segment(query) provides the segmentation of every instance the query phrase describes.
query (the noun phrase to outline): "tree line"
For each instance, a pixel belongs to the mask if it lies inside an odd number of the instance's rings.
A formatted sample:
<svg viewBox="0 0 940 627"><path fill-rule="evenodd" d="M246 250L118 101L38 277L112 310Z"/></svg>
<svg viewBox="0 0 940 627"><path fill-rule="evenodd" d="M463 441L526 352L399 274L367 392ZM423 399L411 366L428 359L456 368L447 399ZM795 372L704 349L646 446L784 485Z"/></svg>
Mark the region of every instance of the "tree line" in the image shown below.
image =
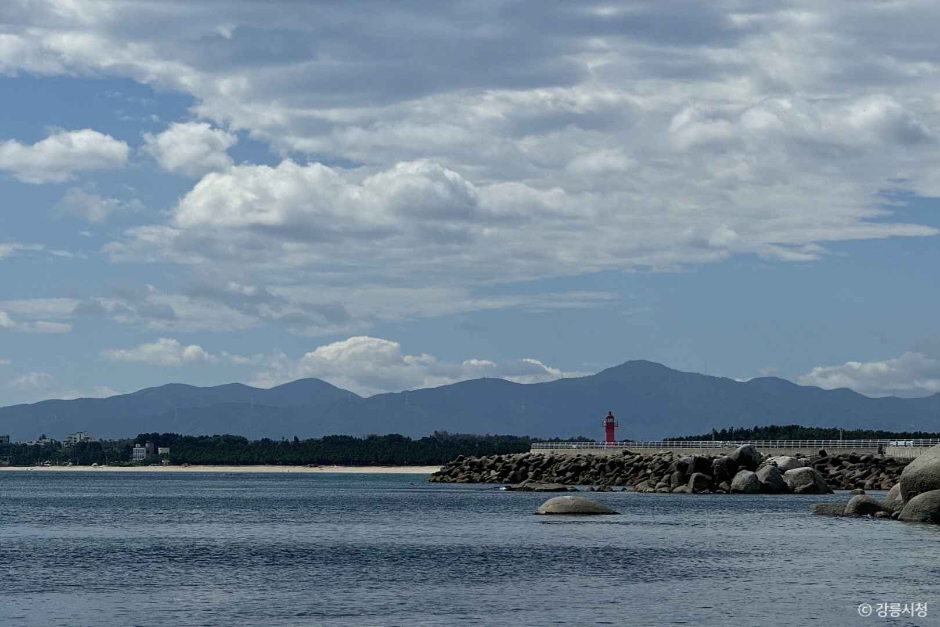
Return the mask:
<svg viewBox="0 0 940 627"><path fill-rule="evenodd" d="M359 466L382 465L441 465L459 456L479 456L528 452L533 439L519 436L452 434L441 431L419 439L396 434L359 437L336 435L313 439L251 440L235 435L192 436L169 433L141 433L135 439L82 442L66 448L59 443L43 446L29 446L17 443L0 446L0 462L18 466L41 465L47 462L54 465L131 464L133 444L153 443L154 447L170 447L168 461L173 464L214 465L348 465ZM144 464L162 463L160 458L150 458Z"/></svg>
<svg viewBox="0 0 940 627"><path fill-rule="evenodd" d="M353 466L442 465L460 456L482 456L528 452L533 442L556 441L521 436L454 434L436 431L432 435L417 439L395 434L360 437L336 435L310 439L252 440L236 435L193 436L170 433L140 433L136 438L85 442L66 447L57 442L43 446L18 443L0 444L0 465L28 466L45 464L104 465L131 465L133 445L151 442L156 447L170 447L168 461L173 464L212 465L348 465ZM720 429L707 433L667 439L672 441L695 440L739 441L746 440L796 440L879 439L898 440L940 438L940 434L928 432L896 432L876 430L847 430L789 425L772 425L761 427ZM141 464L159 464L163 459L154 456ZM565 441L594 441L579 436Z"/></svg>
<svg viewBox="0 0 940 627"><path fill-rule="evenodd" d="M666 438L670 441L703 441L707 440L728 441L761 440L854 440L875 439L898 440L929 439L940 438L940 433L932 432L910 431L898 432L877 430L806 427L798 425L771 425L767 426L755 426L751 428L729 428L718 430L713 429L710 433L672 438Z"/></svg>

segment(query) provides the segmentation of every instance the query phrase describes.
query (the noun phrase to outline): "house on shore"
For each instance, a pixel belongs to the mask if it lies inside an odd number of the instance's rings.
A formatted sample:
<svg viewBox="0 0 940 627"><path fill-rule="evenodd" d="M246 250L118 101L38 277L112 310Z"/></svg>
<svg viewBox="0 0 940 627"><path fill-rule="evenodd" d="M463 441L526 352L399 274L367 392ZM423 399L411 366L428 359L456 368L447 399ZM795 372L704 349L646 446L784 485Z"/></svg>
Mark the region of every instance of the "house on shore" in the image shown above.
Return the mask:
<svg viewBox="0 0 940 627"><path fill-rule="evenodd" d="M63 442L64 447L70 447L83 442L90 442L94 440L87 432L82 431L74 433L68 435Z"/></svg>

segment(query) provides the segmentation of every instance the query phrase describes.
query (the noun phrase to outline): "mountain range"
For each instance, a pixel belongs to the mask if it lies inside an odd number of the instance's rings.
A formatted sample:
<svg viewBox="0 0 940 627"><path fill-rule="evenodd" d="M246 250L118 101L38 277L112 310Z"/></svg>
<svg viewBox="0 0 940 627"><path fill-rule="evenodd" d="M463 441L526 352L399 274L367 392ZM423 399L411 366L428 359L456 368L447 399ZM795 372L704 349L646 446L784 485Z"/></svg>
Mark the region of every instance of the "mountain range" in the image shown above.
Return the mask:
<svg viewBox="0 0 940 627"><path fill-rule="evenodd" d="M0 434L9 434L14 441L32 440L43 434L59 439L72 432L86 431L98 438L127 438L143 432L172 432L184 434L239 434L249 438L314 437L335 434L361 435L395 433L417 437L437 432L526 435L545 438L583 435L599 439L604 435L601 423L606 411L613 411L619 422L618 439L654 439L708 432L712 429L777 424L903 431L940 431L940 394L922 398L870 398L847 389L825 390L771 377L740 381L695 373L681 372L649 361L631 361L589 376L535 384L519 384L500 379L476 379L440 387L362 397L318 379L303 379L265 390L237 383L210 387L170 384L103 399L52 400L0 408Z"/></svg>

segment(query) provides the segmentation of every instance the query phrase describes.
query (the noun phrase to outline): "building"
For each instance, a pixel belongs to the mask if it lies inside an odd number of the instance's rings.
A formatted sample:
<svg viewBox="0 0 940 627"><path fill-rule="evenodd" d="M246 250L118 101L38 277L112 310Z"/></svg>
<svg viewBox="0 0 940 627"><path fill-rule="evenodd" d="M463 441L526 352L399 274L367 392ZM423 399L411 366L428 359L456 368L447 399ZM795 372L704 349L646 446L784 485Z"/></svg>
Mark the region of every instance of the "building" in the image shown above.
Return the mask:
<svg viewBox="0 0 940 627"><path fill-rule="evenodd" d="M157 449L157 453L159 457L168 456L170 453L170 448L168 447L158 447Z"/></svg>
<svg viewBox="0 0 940 627"><path fill-rule="evenodd" d="M64 447L69 447L79 443L93 441L93 438L86 432L83 431L70 434L66 437L63 443Z"/></svg>
<svg viewBox="0 0 940 627"><path fill-rule="evenodd" d="M137 442L132 450L132 461L138 462L139 461L144 461L153 457L156 451L155 446L152 442L148 442L144 445L138 444Z"/></svg>
<svg viewBox="0 0 940 627"><path fill-rule="evenodd" d="M29 446L51 446L55 444L56 440L48 438L43 435L39 439L25 443Z"/></svg>
<svg viewBox="0 0 940 627"><path fill-rule="evenodd" d="M0 445L9 444L10 444L10 436L8 435L0 435Z"/></svg>

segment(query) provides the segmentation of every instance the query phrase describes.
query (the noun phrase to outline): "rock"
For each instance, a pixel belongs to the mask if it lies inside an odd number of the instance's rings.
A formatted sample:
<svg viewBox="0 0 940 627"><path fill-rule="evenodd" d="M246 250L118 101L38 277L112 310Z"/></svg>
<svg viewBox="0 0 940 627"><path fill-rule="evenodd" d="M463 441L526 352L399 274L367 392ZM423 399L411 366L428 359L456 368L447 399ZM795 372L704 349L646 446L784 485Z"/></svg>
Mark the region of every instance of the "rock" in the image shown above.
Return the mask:
<svg viewBox="0 0 940 627"><path fill-rule="evenodd" d="M897 512L903 509L904 503L901 494L901 488L900 484L895 484L888 492L884 505L885 510L892 512Z"/></svg>
<svg viewBox="0 0 940 627"><path fill-rule="evenodd" d="M712 471L711 476L718 482L730 481L734 476L737 471L737 465L729 456L717 457L712 462Z"/></svg>
<svg viewBox="0 0 940 627"><path fill-rule="evenodd" d="M846 505L837 503L822 503L820 504L814 504L810 506L810 509L813 514L831 516L843 516Z"/></svg>
<svg viewBox="0 0 940 627"><path fill-rule="evenodd" d="M687 485L682 485L676 487L672 489L672 493L691 493L691 488Z"/></svg>
<svg viewBox="0 0 940 627"><path fill-rule="evenodd" d="M606 515L619 514L617 512L605 505L593 501L583 497L569 496L563 496L550 499L544 503L534 512L539 515Z"/></svg>
<svg viewBox="0 0 940 627"><path fill-rule="evenodd" d="M687 472L691 475L697 473L708 476L712 468L712 462L710 458L697 455L690 458L689 469Z"/></svg>
<svg viewBox="0 0 940 627"><path fill-rule="evenodd" d="M681 458L675 463L676 471L683 474L688 475L690 471L689 469L690 467L691 458Z"/></svg>
<svg viewBox="0 0 940 627"><path fill-rule="evenodd" d="M919 494L940 489L940 444L923 453L906 466L901 474L901 493L906 504Z"/></svg>
<svg viewBox="0 0 940 627"><path fill-rule="evenodd" d="M831 492L831 491L825 479L819 472L812 468L798 468L786 472L783 476L791 492L798 494L826 494Z"/></svg>
<svg viewBox="0 0 940 627"><path fill-rule="evenodd" d="M682 472L677 470L670 475L670 487L673 489L680 486L687 484L689 480L689 476Z"/></svg>
<svg viewBox="0 0 940 627"><path fill-rule="evenodd" d="M781 471L777 466L771 465L767 465L759 469L756 474L761 486L761 492L776 494L774 493L788 492L789 489Z"/></svg>
<svg viewBox="0 0 940 627"><path fill-rule="evenodd" d="M788 456L778 456L767 459L765 463L775 464L779 468L781 473L784 473L790 470L804 466L804 462L796 457Z"/></svg>
<svg viewBox="0 0 940 627"><path fill-rule="evenodd" d="M844 515L849 516L856 516L873 515L884 510L883 505L870 496L862 494L852 497L846 505L844 511Z"/></svg>
<svg viewBox="0 0 940 627"><path fill-rule="evenodd" d="M738 448L729 456L735 463L739 469L741 468L752 471L756 470L760 464L762 457L758 450L752 445L746 445Z"/></svg>
<svg viewBox="0 0 940 627"><path fill-rule="evenodd" d="M898 519L907 522L919 522L940 523L940 489L922 493L915 496L909 500L901 511Z"/></svg>
<svg viewBox="0 0 940 627"><path fill-rule="evenodd" d="M747 470L740 470L734 477L731 483L730 490L733 493L759 493L761 490L761 483L757 476L754 472Z"/></svg>
<svg viewBox="0 0 940 627"><path fill-rule="evenodd" d="M866 494L865 489L858 488L850 491L851 496L852 495L862 495Z"/></svg>
<svg viewBox="0 0 940 627"><path fill-rule="evenodd" d="M700 472L696 472L692 474L688 484L689 491L693 493L698 493L708 491L711 489L712 478L709 476Z"/></svg>
<svg viewBox="0 0 940 627"><path fill-rule="evenodd" d="M872 515L876 518L890 519L892 515L891 513L883 510L877 512Z"/></svg>
<svg viewBox="0 0 940 627"><path fill-rule="evenodd" d="M817 456L821 458L827 458L828 456L827 451L824 449L819 449L817 453Z"/></svg>
<svg viewBox="0 0 940 627"><path fill-rule="evenodd" d="M721 492L728 493L730 492L730 484L727 482L722 482L717 486L717 490Z"/></svg>

